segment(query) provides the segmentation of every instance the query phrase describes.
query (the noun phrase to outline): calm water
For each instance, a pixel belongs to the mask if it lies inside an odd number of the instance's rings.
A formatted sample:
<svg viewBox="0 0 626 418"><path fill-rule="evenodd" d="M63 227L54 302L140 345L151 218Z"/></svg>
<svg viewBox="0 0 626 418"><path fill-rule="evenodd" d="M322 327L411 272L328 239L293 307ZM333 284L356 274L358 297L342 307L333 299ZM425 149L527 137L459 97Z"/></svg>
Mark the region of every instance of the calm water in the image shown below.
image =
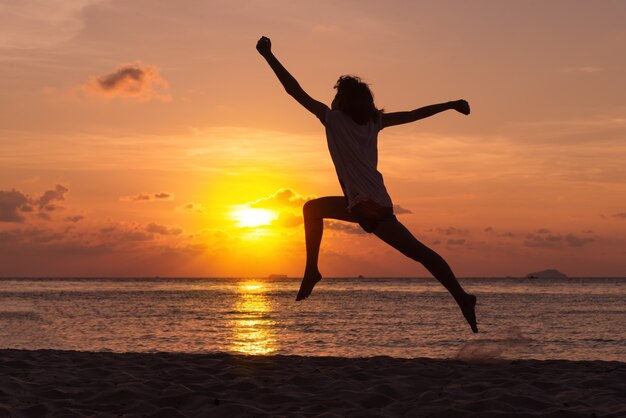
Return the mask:
<svg viewBox="0 0 626 418"><path fill-rule="evenodd" d="M0 279L0 348L133 351L232 352L259 354L327 355L355 357L381 355L400 357L426 357L451 358L456 356L553 359L590 360L596 359L626 361L626 279L579 279L557 280L527 279L476 279L461 280L465 287L479 297L478 315L480 334L473 336L450 296L432 279L326 279L318 285L311 298L303 302L294 302L300 280L274 279Z"/></svg>

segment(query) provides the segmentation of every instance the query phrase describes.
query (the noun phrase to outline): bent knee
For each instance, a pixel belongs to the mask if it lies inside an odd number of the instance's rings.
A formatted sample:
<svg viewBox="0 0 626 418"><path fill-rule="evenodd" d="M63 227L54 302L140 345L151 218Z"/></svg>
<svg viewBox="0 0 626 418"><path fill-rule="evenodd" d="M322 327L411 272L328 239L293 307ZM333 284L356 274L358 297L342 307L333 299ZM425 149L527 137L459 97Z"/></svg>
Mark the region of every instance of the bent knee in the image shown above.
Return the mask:
<svg viewBox="0 0 626 418"><path fill-rule="evenodd" d="M308 201L304 203L303 208L303 216L306 218L314 217L316 216L316 212L318 212L316 201L319 199L314 199Z"/></svg>

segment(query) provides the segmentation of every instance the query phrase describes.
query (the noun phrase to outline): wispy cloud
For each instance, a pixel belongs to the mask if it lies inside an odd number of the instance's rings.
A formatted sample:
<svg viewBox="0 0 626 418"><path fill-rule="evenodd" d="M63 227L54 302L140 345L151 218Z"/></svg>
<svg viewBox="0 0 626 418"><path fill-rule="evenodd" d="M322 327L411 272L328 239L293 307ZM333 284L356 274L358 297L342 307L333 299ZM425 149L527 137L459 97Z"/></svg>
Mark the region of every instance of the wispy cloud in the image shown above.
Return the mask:
<svg viewBox="0 0 626 418"><path fill-rule="evenodd" d="M596 240L594 238L584 237L580 237L570 233L565 236L565 240L568 244L569 246L574 247L581 247L585 245L594 241Z"/></svg>
<svg viewBox="0 0 626 418"><path fill-rule="evenodd" d="M165 201L174 200L174 194L166 192L158 192L156 193L140 193L136 195L130 196L121 196L119 200L126 202L144 202Z"/></svg>
<svg viewBox="0 0 626 418"><path fill-rule="evenodd" d="M448 240L447 241L447 245L456 245L458 246L463 245L467 242L466 241L465 239L450 239Z"/></svg>
<svg viewBox="0 0 626 418"><path fill-rule="evenodd" d="M146 226L146 232L153 233L161 235L179 235L183 232L181 228L173 227L169 227L155 223L151 223Z"/></svg>
<svg viewBox="0 0 626 418"><path fill-rule="evenodd" d="M2 15L2 25L0 25L0 47L19 48L37 48L48 47L70 39L77 35L83 27L83 21L81 12L88 6L104 0L59 0L51 2L32 0L15 1L3 2L0 8Z"/></svg>
<svg viewBox="0 0 626 418"><path fill-rule="evenodd" d="M506 231L507 232L500 232L498 231L494 228L490 226L483 229L483 233L487 234L488 235L497 237L502 238L515 238L516 236L514 233Z"/></svg>
<svg viewBox="0 0 626 418"><path fill-rule="evenodd" d="M183 235L181 228L152 222L144 225L134 223L98 221L90 225L77 226L57 223L32 223L28 220L17 227L6 229L0 229L0 263L14 257L29 257L35 254L43 257L42 265L48 262L54 263L55 258L61 257L66 260L70 260L72 265L81 263L80 256L98 257L113 254L132 257L143 256L154 259L154 254L176 254L190 256L203 252L207 247L205 236L195 237Z"/></svg>
<svg viewBox="0 0 626 418"><path fill-rule="evenodd" d="M572 233L568 233L564 235L551 233L545 229L539 230L548 232L534 233L527 234L523 242L524 247L554 249L562 248L567 246L572 247L581 247L595 241L595 238L589 237L581 237Z"/></svg>
<svg viewBox="0 0 626 418"><path fill-rule="evenodd" d="M90 78L83 86L83 90L88 93L111 98L117 97L131 99L141 101L148 101L152 100L165 101L172 100L169 91L169 83L163 79L156 68L138 61L134 63L122 65L112 72L104 75Z"/></svg>
<svg viewBox="0 0 626 418"><path fill-rule="evenodd" d="M458 228L450 226L449 227L441 228L436 228L435 231L441 234L448 236L454 235L465 236L469 234L469 230L462 228Z"/></svg>
<svg viewBox="0 0 626 418"><path fill-rule="evenodd" d="M578 66L566 67L562 69L562 72L567 73L588 74L592 74L597 73L602 71L602 68L596 66L592 66L588 65L586 66Z"/></svg>
<svg viewBox="0 0 626 418"><path fill-rule="evenodd" d="M185 204L177 207L176 210L188 212L201 213L205 213L206 209L204 207L201 203L193 202L189 202Z"/></svg>
<svg viewBox="0 0 626 418"><path fill-rule="evenodd" d="M338 221L330 220L325 220L325 227L329 229L346 233L350 234L363 235L367 234L360 226L356 224Z"/></svg>

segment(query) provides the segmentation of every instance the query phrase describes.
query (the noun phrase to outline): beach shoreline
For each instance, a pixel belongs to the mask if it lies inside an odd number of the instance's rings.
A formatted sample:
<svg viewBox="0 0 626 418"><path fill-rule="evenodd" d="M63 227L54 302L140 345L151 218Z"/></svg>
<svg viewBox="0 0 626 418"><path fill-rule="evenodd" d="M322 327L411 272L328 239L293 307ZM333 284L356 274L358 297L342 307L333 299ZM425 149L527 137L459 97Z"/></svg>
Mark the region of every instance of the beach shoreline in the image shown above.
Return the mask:
<svg viewBox="0 0 626 418"><path fill-rule="evenodd" d="M0 417L85 416L163 417L311 416L424 416L441 417L474 415L479 416L626 416L626 363L613 361L503 360L479 363L425 358L405 359L386 357L344 358L335 357L259 356L226 354L152 353L128 353L2 349L0 356Z"/></svg>

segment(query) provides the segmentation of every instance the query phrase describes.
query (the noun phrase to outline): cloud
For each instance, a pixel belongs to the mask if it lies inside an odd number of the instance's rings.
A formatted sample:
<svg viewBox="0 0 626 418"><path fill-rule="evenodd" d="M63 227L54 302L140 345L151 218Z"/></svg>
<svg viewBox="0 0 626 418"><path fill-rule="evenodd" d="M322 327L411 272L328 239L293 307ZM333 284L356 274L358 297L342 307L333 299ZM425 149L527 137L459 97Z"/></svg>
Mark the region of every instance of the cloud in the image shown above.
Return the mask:
<svg viewBox="0 0 626 418"><path fill-rule="evenodd" d="M280 212L278 218L272 222L272 224L284 227L289 228L297 227L303 224L303 215L295 215L289 212L282 211L284 212Z"/></svg>
<svg viewBox="0 0 626 418"><path fill-rule="evenodd" d="M47 222L14 224L13 228L0 228L0 263L8 274L39 275L55 270L59 274L74 274L79 270L83 276L94 269L93 259L84 260L83 256L98 257L98 270L111 268L110 272L115 275L120 274L119 265L140 266L134 274L141 274L142 269L159 268L169 258L183 256L174 260L187 260L198 255L211 246L215 249L219 244L217 239L208 240L206 234L201 231L193 235L183 234L182 229L154 222L146 224L104 221L93 219L88 223L68 224L64 216L63 222ZM179 267L180 263L173 261L175 270Z"/></svg>
<svg viewBox="0 0 626 418"><path fill-rule="evenodd" d="M303 196L289 188L281 188L269 196L261 198L247 204L250 208L269 209L278 212L278 217L272 223L272 225L288 228L292 228L297 227L303 224L302 207L306 202L316 197L314 196ZM293 214L294 211L298 213Z"/></svg>
<svg viewBox="0 0 626 418"><path fill-rule="evenodd" d="M84 216L80 215L77 215L73 216L67 216L65 219L70 222L76 223L84 219Z"/></svg>
<svg viewBox="0 0 626 418"><path fill-rule="evenodd" d="M156 193L142 193L132 196L121 196L120 199L121 201L130 202L138 202L155 201L174 200L174 194L165 192L158 192Z"/></svg>
<svg viewBox="0 0 626 418"><path fill-rule="evenodd" d="M182 236L183 230L177 227L171 227L154 222L145 225L118 223L98 228L95 234L101 241L106 242L109 246L126 250L138 249L143 247L142 242L146 242L151 241L150 245L168 243L173 244L182 243L186 238Z"/></svg>
<svg viewBox="0 0 626 418"><path fill-rule="evenodd" d="M21 212L28 212L33 209L29 205L29 200L27 196L13 189L10 191L0 191L0 222L23 222L25 219Z"/></svg>
<svg viewBox="0 0 626 418"><path fill-rule="evenodd" d="M626 212L621 212L623 213L617 213L610 216L617 219L622 219L626 220Z"/></svg>
<svg viewBox="0 0 626 418"><path fill-rule="evenodd" d="M361 227L356 224L331 220L325 220L324 223L325 228L338 231L343 232L350 234L365 235L366 233Z"/></svg>
<svg viewBox="0 0 626 418"><path fill-rule="evenodd" d="M56 230L48 228L31 227L0 231L0 254L26 255L30 258L34 255L66 255L70 257L74 260L76 256L101 254L112 252L115 246L110 243L95 243L92 239L93 235L77 233L70 228L60 230Z"/></svg>
<svg viewBox="0 0 626 418"><path fill-rule="evenodd" d="M579 237L572 234L567 234L565 237L565 241L572 247L581 247L585 245L594 241L594 238Z"/></svg>
<svg viewBox="0 0 626 418"><path fill-rule="evenodd" d="M65 195L69 189L61 185L56 185L54 190L45 191L42 196L36 199L14 189L10 191L0 191L0 222L22 222L26 219L25 214L33 213L38 217L44 219L50 219L49 213L57 210L61 208L53 203L65 200Z"/></svg>
<svg viewBox="0 0 626 418"><path fill-rule="evenodd" d="M88 93L101 96L113 98L118 97L142 101L148 101L152 100L167 101L172 100L169 91L169 83L161 77L158 71L155 67L137 61L134 63L121 65L116 70L111 73L100 76L90 78L83 86L83 90Z"/></svg>
<svg viewBox="0 0 626 418"><path fill-rule="evenodd" d="M447 236L456 235L465 236L469 234L469 232L467 229L452 227L448 227L446 228L436 228L435 231L443 234Z"/></svg>
<svg viewBox="0 0 626 418"><path fill-rule="evenodd" d="M580 237L568 232L565 236L558 234L543 233L539 235L532 233L526 235L525 239L523 244L528 247L535 248L543 248L554 249L561 248L565 246L574 247L581 247L594 241L594 238L584 237ZM546 229L542 229L538 231L543 231Z"/></svg>
<svg viewBox="0 0 626 418"><path fill-rule="evenodd" d="M539 248L554 248L559 247L563 239L562 236L558 235L548 234L544 236L531 233L526 236L524 243L525 246Z"/></svg>
<svg viewBox="0 0 626 418"><path fill-rule="evenodd" d="M189 202L181 206L179 206L175 209L182 211L200 213L205 213L205 209L203 205L199 203L193 202Z"/></svg>
<svg viewBox="0 0 626 418"><path fill-rule="evenodd" d="M0 244L4 244L17 245L23 243L34 244L36 245L47 244L53 241L60 241L67 235L68 231L66 230L57 231L44 228L33 227L35 228L22 228L0 231Z"/></svg>
<svg viewBox="0 0 626 418"><path fill-rule="evenodd" d="M394 214L398 215L403 214L409 214L413 213L411 210L407 209L404 208L399 205L394 205L393 208Z"/></svg>
<svg viewBox="0 0 626 418"><path fill-rule="evenodd" d="M70 190L62 185L56 185L55 189L46 191L36 202L38 205L40 210L52 211L58 208L53 202L57 201L61 201L65 200L65 194Z"/></svg>
<svg viewBox="0 0 626 418"><path fill-rule="evenodd" d="M147 232L139 230L129 230L122 232L119 236L120 241L149 241L153 239L152 233Z"/></svg>
<svg viewBox="0 0 626 418"><path fill-rule="evenodd" d="M466 240L464 239L450 239L447 241L447 245L464 245L466 242Z"/></svg>
<svg viewBox="0 0 626 418"><path fill-rule="evenodd" d="M514 238L517 236L514 233L510 232L505 232L497 235L498 237L509 238Z"/></svg>
<svg viewBox="0 0 626 418"><path fill-rule="evenodd" d="M492 237L494 233L496 237L503 238L515 238L515 234L511 232L499 232L494 228L490 226L483 229L483 232L486 234L492 235Z"/></svg>
<svg viewBox="0 0 626 418"><path fill-rule="evenodd" d="M162 235L178 235L182 233L182 229L178 228L169 228L163 225L158 224L154 223L151 223L146 226L146 231L152 233L154 233Z"/></svg>
<svg viewBox="0 0 626 418"><path fill-rule="evenodd" d="M140 194L138 195L126 197L122 197L121 200L126 201L144 201L151 200L151 196L149 195L144 194Z"/></svg>
<svg viewBox="0 0 626 418"><path fill-rule="evenodd" d="M254 208L277 209L281 209L287 207L302 207L306 201L308 201L314 198L314 196L303 196L288 188L284 188L277 191L271 195L257 200L249 204L249 206Z"/></svg>

